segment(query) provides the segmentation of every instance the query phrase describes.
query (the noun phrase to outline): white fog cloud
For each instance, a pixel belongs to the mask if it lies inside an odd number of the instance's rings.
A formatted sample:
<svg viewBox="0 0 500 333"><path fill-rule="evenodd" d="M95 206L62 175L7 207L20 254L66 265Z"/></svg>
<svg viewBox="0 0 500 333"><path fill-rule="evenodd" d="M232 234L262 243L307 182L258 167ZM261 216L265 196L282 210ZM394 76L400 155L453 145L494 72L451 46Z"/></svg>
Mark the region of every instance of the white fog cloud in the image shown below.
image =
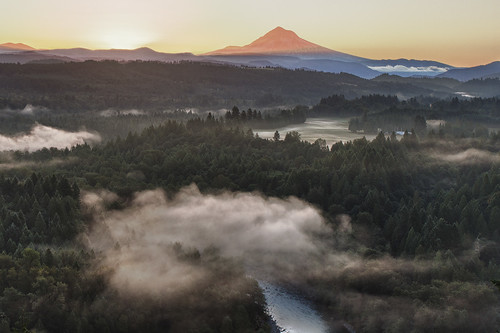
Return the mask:
<svg viewBox="0 0 500 333"><path fill-rule="evenodd" d="M460 164L466 164L489 163L500 163L500 154L483 150L479 150L474 148L470 148L461 152L453 153L434 153L433 156L438 159L443 161L455 163Z"/></svg>
<svg viewBox="0 0 500 333"><path fill-rule="evenodd" d="M47 111L47 109L42 107L36 107L30 104L27 104L24 109L19 111L21 114L26 115L33 115L38 111Z"/></svg>
<svg viewBox="0 0 500 333"><path fill-rule="evenodd" d="M129 115L138 116L147 114L144 111L136 109L120 110L111 109L107 109L99 112L99 115L103 117L110 117L124 115Z"/></svg>
<svg viewBox="0 0 500 333"><path fill-rule="evenodd" d="M143 297L186 297L196 291L198 286L213 283L213 270L222 271L234 269L233 261L216 260L216 267L207 264L203 250L217 247L223 257L233 257L242 262L247 274L260 279L278 284L283 281L304 286L311 282L333 287L329 290L348 312L357 314L355 322L359 327L366 322L393 323L395 318L403 318L410 323L416 318L431 313L429 323L419 323L418 327L431 327L436 317L447 315L442 307L416 302L413 297L379 295L359 290L355 286L387 286L394 289L402 280L402 276L410 276L436 269L436 261L393 258L387 255L369 259L363 256L354 237L361 232L360 226L352 226L348 215L339 215L331 228L326 225L318 210L296 198L268 198L256 193L237 193L225 192L215 195L204 195L193 185L183 189L170 200L162 190L140 192L120 210L105 209L119 198L109 191L85 193L81 200L96 220L89 232L81 236L84 243L98 254L97 270L109 273L109 286L122 294ZM456 308L471 312L474 319L475 295L461 293L453 294L453 290L444 293L451 304L464 304ZM184 249L198 249L202 254L200 261L183 260L176 255L174 244L180 242ZM481 310L481 319L492 320L499 310L493 307L489 312ZM228 275L226 283L234 290L238 288ZM479 283L473 287L484 288Z"/></svg>
<svg viewBox="0 0 500 333"><path fill-rule="evenodd" d="M368 66L370 69L385 73L400 72L417 73L415 74L422 73L443 73L449 70L449 68L445 68L436 66L431 66L421 67L398 65L393 66L391 65L384 66Z"/></svg>
<svg viewBox="0 0 500 333"><path fill-rule="evenodd" d="M20 150L32 152L44 148L50 148L54 147L59 149L68 148L79 144L100 142L101 138L98 134L92 133L86 131L72 132L68 132L63 130L41 125L35 125L29 133L15 136L10 136L0 135L0 151Z"/></svg>
<svg viewBox="0 0 500 333"><path fill-rule="evenodd" d="M296 198L276 199L250 193L224 193L217 195L202 195L194 185L181 190L172 200L167 199L163 191L159 190L138 193L128 208L120 211L106 211L102 208L115 198L110 192L88 193L83 196L84 204L94 210L97 222L92 231L86 238L87 245L103 253L105 257L105 267L114 267L111 281L114 286L133 291L141 290L151 293L160 290L166 291L186 287L202 279L206 272L201 268L180 262L168 251L169 246L177 242L188 248L196 248L202 251L213 246L217 247L223 256L236 258L244 263L247 267L266 268L282 263L296 267L309 264L307 258L320 255L321 251L320 243L312 240L315 234L324 234L330 232L318 211L306 203Z"/></svg>
<svg viewBox="0 0 500 333"><path fill-rule="evenodd" d="M71 157L67 159L52 159L48 161L41 162L27 161L19 162L12 159L8 160L2 159L0 162L0 170L6 170L24 168L48 167L63 165L69 163L75 163L79 160Z"/></svg>

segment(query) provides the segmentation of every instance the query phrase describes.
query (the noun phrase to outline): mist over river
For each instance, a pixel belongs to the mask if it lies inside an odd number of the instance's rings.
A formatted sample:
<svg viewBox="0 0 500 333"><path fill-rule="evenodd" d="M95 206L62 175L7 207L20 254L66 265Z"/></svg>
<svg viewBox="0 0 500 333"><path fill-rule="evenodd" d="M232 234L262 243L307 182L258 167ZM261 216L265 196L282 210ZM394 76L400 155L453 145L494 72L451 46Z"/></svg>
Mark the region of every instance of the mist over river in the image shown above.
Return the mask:
<svg viewBox="0 0 500 333"><path fill-rule="evenodd" d="M354 140L365 136L367 140L372 140L377 136L372 134L366 135L362 133L351 133L348 129L349 118L308 118L303 124L295 124L279 128L260 130L258 129L253 132L257 133L261 138L273 138L274 134L276 130L280 133L281 139L284 139L287 132L296 131L301 135L301 139L312 143L319 138L324 139L329 146L338 142L341 141L345 142Z"/></svg>

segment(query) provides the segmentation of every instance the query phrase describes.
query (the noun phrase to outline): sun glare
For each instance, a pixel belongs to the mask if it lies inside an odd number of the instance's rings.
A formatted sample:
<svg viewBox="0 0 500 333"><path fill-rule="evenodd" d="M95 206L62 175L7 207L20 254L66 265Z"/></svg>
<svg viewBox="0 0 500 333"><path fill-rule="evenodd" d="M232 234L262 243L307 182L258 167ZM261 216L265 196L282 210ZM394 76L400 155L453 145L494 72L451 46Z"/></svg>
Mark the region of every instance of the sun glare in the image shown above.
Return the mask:
<svg viewBox="0 0 500 333"><path fill-rule="evenodd" d="M134 31L126 30L111 30L102 34L100 40L101 44L104 48L119 49L133 49L141 47L151 42L151 38L147 38L146 34Z"/></svg>

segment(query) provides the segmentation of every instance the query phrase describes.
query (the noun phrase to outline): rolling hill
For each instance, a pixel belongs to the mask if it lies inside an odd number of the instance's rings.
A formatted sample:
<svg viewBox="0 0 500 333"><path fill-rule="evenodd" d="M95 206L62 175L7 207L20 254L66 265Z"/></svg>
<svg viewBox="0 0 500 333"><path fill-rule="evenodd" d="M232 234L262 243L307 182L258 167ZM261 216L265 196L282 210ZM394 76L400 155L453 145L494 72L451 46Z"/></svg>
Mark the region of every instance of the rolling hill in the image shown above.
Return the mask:
<svg viewBox="0 0 500 333"><path fill-rule="evenodd" d="M443 77L452 78L461 81L466 81L474 79L491 78L500 78L500 61L496 61L489 64L468 68L460 68L452 69L438 76Z"/></svg>

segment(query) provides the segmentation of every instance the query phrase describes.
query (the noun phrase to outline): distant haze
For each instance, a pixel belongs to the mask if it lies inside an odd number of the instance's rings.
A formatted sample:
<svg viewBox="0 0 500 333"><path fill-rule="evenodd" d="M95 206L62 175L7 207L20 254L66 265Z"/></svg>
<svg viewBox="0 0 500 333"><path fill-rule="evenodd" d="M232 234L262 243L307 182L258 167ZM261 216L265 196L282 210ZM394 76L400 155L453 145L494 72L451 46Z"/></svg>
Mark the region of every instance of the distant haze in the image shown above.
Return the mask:
<svg viewBox="0 0 500 333"><path fill-rule="evenodd" d="M0 43L21 42L36 48L60 48L83 47L94 49L121 48L130 49L147 46L159 51L174 53L179 52L204 53L231 45L245 46L277 26L292 30L307 40L330 49L371 59L430 59L456 66L471 66L485 64L500 59L500 21L498 17L500 3L496 0L480 0L473 2L459 2L451 0L433 1L429 0L413 1L381 0L337 1L315 0L301 2L256 0L250 4L237 1L221 0L212 1L192 0L181 1L167 0L151 0L146 3L132 0L79 1L46 0L42 1L4 1L0 13L0 29L2 36Z"/></svg>

